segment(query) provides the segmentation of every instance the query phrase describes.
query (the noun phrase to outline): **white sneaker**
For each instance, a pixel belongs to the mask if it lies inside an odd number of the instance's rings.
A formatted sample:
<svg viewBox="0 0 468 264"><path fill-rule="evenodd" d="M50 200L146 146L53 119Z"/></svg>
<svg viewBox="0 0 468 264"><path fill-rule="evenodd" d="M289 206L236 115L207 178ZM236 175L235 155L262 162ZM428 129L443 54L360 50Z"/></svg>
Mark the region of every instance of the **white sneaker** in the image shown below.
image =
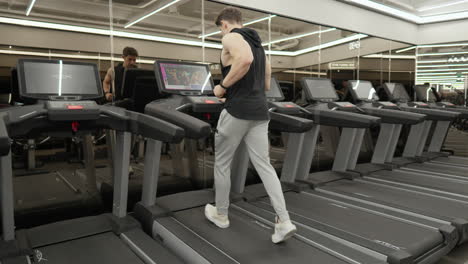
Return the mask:
<svg viewBox="0 0 468 264"><path fill-rule="evenodd" d="M275 225L275 232L272 236L272 242L276 244L284 241L288 239L294 235L296 233L297 229L295 225L289 220L288 220L284 222L279 222L277 219L277 223Z"/></svg>
<svg viewBox="0 0 468 264"><path fill-rule="evenodd" d="M205 214L206 218L217 226L221 228L228 228L230 224L228 217L229 216L223 215L219 215L216 207L210 204L207 204L205 207Z"/></svg>

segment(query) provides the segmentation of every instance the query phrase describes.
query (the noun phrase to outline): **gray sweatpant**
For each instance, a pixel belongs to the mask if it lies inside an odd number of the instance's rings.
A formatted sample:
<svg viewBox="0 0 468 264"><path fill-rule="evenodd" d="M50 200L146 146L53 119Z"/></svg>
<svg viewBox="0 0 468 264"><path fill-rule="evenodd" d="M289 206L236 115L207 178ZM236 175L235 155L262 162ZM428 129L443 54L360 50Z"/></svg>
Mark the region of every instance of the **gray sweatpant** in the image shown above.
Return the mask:
<svg viewBox="0 0 468 264"><path fill-rule="evenodd" d="M215 136L215 159L214 172L216 195L216 205L218 213L224 215L228 215L230 186L231 165L234 155L240 143L244 140L249 154L250 159L261 179L269 196L273 207L281 221L289 220L289 215L286 209L285 202L279 179L278 178L276 172L270 162L269 153L268 128L269 121L259 121L239 119L230 115L225 109L221 112L217 127L217 132Z"/></svg>

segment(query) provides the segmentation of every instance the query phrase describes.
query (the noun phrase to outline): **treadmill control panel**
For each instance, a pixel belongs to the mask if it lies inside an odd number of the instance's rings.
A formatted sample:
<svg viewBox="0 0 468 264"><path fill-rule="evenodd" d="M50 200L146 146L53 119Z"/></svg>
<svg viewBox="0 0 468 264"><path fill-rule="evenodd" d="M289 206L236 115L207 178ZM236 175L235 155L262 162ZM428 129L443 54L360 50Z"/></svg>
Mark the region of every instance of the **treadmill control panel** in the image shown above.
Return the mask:
<svg viewBox="0 0 468 264"><path fill-rule="evenodd" d="M292 114L292 115L296 114L300 114L302 108L296 104L291 102L269 102L269 108L276 108L276 109L278 113L287 114Z"/></svg>
<svg viewBox="0 0 468 264"><path fill-rule="evenodd" d="M451 108L455 107L455 105L449 102L437 102L436 104L439 106L446 108Z"/></svg>
<svg viewBox="0 0 468 264"><path fill-rule="evenodd" d="M190 96L186 97L187 103L190 103L192 106L192 111L197 113L198 112L210 113L215 112L221 112L221 111L223 107L223 102L218 98L214 96Z"/></svg>
<svg viewBox="0 0 468 264"><path fill-rule="evenodd" d="M427 103L421 102L408 102L408 106L416 108L429 108L429 105Z"/></svg>
<svg viewBox="0 0 468 264"><path fill-rule="evenodd" d="M375 107L382 109L399 109L399 107L395 104L391 102L374 102L371 104Z"/></svg>
<svg viewBox="0 0 468 264"><path fill-rule="evenodd" d="M349 111L356 111L357 108L356 105L353 104L348 102L329 102L328 104L328 108L332 110Z"/></svg>
<svg viewBox="0 0 468 264"><path fill-rule="evenodd" d="M99 118L100 114L100 109L96 102L92 101L46 101L46 107L48 111L48 116L50 120L55 121L63 121L72 120L76 121L83 120L94 120Z"/></svg>

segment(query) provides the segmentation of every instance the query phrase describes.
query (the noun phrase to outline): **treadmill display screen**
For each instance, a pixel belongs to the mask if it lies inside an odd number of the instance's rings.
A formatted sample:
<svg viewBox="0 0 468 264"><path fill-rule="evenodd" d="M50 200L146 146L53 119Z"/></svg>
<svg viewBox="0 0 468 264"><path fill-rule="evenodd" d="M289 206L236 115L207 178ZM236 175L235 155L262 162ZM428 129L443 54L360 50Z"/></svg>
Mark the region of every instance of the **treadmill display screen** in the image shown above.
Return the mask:
<svg viewBox="0 0 468 264"><path fill-rule="evenodd" d="M402 84L398 83L386 83L385 86L388 89L387 93L395 100L397 100L410 101L411 99L408 94L405 88Z"/></svg>
<svg viewBox="0 0 468 264"><path fill-rule="evenodd" d="M350 83L352 89L352 93L354 97L357 97L354 99L363 100L379 100L379 98L374 88L370 82L369 81L352 80Z"/></svg>
<svg viewBox="0 0 468 264"><path fill-rule="evenodd" d="M80 96L87 99L94 98L98 98L102 96L102 90L96 64L71 62L59 60L20 60L18 67L20 79L20 91L24 97L39 99L47 99L51 96Z"/></svg>
<svg viewBox="0 0 468 264"><path fill-rule="evenodd" d="M306 86L302 88L309 90L308 91L308 92L312 98L312 99L316 100L329 99L338 99L338 96L331 81L329 79L315 78L304 78L303 86L304 85Z"/></svg>
<svg viewBox="0 0 468 264"><path fill-rule="evenodd" d="M276 78L272 77L271 79L270 86L270 90L265 92L265 94L268 99L283 100L284 98L284 96L282 92L278 82L277 82Z"/></svg>
<svg viewBox="0 0 468 264"><path fill-rule="evenodd" d="M192 63L157 61L157 74L160 78L161 88L167 92L182 91L193 91L201 94L211 92L214 87L210 71L207 65Z"/></svg>
<svg viewBox="0 0 468 264"><path fill-rule="evenodd" d="M418 101L422 101L435 102L436 100L435 96L432 89L429 86L425 85L415 85L414 88L417 98Z"/></svg>

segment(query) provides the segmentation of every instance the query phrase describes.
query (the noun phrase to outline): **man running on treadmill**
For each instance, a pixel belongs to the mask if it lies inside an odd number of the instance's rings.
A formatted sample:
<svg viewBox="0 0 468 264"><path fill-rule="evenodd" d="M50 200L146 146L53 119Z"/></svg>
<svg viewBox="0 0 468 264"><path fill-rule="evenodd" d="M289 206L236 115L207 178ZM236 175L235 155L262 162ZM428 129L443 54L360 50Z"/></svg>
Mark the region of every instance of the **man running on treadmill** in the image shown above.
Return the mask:
<svg viewBox="0 0 468 264"><path fill-rule="evenodd" d="M225 109L221 112L217 127L217 132L215 138L215 162L214 171L216 195L216 207L207 203L205 210L205 214L208 219L220 228L229 228L228 212L230 187L230 167L237 148L243 140L246 144L250 159L262 180L277 215L274 234L272 236L272 242L278 243L286 240L296 232L296 227L291 222L286 208L283 194L279 179L274 169L270 163L268 133L269 116L265 92L270 89L271 70L269 61L261 44L261 40L256 31L242 26L242 13L236 8L228 7L221 12L216 20L216 25L221 29L223 36L222 42L223 48L221 56L222 73L224 78L222 82L214 88L214 94L219 98L226 97Z"/></svg>
<svg viewBox="0 0 468 264"><path fill-rule="evenodd" d="M103 87L105 95L106 100L109 101L117 100L121 100L120 96L122 95L123 76L126 68L137 68L136 62L138 55L138 53L136 49L132 47L125 47L122 53L122 57L124 61L123 63L119 63L115 68L109 68L103 82Z"/></svg>

